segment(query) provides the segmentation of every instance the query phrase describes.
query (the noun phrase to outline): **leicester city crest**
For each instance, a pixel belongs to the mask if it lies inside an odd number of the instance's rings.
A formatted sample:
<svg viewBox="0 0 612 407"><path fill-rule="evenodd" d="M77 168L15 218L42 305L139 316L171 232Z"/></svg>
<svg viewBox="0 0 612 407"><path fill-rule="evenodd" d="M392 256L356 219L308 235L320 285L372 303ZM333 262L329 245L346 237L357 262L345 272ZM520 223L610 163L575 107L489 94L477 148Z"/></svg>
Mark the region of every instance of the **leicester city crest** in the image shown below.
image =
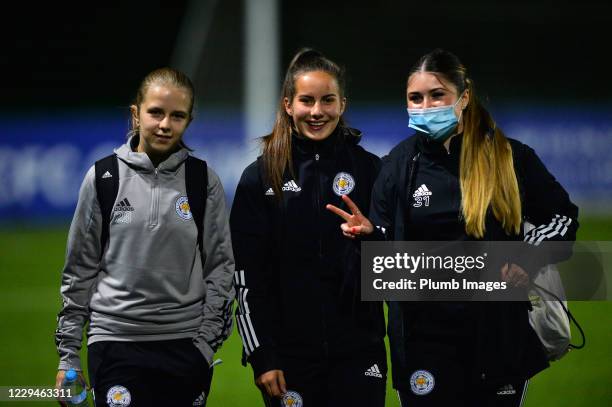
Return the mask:
<svg viewBox="0 0 612 407"><path fill-rule="evenodd" d="M123 386L119 385L115 385L110 388L107 393L106 398L107 405L111 407L126 407L130 405L131 401L131 395L128 389Z"/></svg>
<svg viewBox="0 0 612 407"><path fill-rule="evenodd" d="M431 392L435 386L435 382L434 378L432 374L426 370L417 370L411 375L410 380L410 384L412 392L416 395L425 395Z"/></svg>
<svg viewBox="0 0 612 407"><path fill-rule="evenodd" d="M288 391L282 396L281 401L281 405L284 407L303 407L303 400L301 396L298 392L294 391Z"/></svg>
<svg viewBox="0 0 612 407"><path fill-rule="evenodd" d="M175 204L175 207L177 215L184 220L188 220L192 219L192 214L190 210L190 206L188 202L188 200L186 196L180 196L177 200Z"/></svg>
<svg viewBox="0 0 612 407"><path fill-rule="evenodd" d="M333 190L335 194L339 196L346 195L352 192L355 186L355 181L352 175L346 172L339 172L335 177L333 183Z"/></svg>

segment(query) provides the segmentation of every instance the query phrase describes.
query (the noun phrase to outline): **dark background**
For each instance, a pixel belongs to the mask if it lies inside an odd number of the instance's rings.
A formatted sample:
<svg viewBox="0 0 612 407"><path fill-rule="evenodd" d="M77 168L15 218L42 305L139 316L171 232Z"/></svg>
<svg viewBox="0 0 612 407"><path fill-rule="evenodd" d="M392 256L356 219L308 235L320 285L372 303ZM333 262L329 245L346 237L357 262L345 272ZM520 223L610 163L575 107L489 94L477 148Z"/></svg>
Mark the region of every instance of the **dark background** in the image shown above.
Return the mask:
<svg viewBox="0 0 612 407"><path fill-rule="evenodd" d="M543 1L444 1L304 1L280 1L282 72L295 51L302 46L314 46L347 68L351 102L359 104L404 103L405 74L419 56L437 46L455 52L466 65L481 95L498 102L579 104L584 102L610 104L610 27L612 23L612 3L588 0L577 2ZM114 107L128 105L141 78L152 69L169 64L187 2L132 1L101 6L22 4L15 12L5 13L0 30L4 40L1 53L1 66L4 78L2 109L23 111L83 107ZM242 102L243 64L243 3L237 0L217 2L211 28L194 81L204 105L240 106Z"/></svg>

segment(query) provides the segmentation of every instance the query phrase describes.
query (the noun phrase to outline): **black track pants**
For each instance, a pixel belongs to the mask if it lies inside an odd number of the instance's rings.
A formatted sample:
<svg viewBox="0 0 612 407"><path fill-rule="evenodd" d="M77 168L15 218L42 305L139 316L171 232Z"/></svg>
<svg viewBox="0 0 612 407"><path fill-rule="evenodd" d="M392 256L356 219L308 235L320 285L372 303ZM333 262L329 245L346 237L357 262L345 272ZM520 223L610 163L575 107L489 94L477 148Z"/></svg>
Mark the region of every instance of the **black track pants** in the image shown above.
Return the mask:
<svg viewBox="0 0 612 407"><path fill-rule="evenodd" d="M322 360L307 360L302 358L282 357L283 369L288 391L287 397L297 397L302 400L302 407L350 406L377 407L384 407L386 386L387 370L386 356L384 351L374 354L365 353L353 355L349 358L330 358ZM265 406L272 407L291 405L300 405L290 401L283 404L282 400L274 399L264 396Z"/></svg>
<svg viewBox="0 0 612 407"><path fill-rule="evenodd" d="M209 393L212 374L204 357L189 338L180 340L141 342L116 342L110 341L96 342L88 346L89 375L94 394L95 406L124 406L129 397L129 406L133 407L162 405L167 406L204 406Z"/></svg>
<svg viewBox="0 0 612 407"><path fill-rule="evenodd" d="M447 406L492 407L518 407L522 406L525 399L529 380L506 384L499 387L482 388L477 390L473 389L460 393L439 391L432 395L417 395L410 392L398 391L398 395L401 407L428 407Z"/></svg>

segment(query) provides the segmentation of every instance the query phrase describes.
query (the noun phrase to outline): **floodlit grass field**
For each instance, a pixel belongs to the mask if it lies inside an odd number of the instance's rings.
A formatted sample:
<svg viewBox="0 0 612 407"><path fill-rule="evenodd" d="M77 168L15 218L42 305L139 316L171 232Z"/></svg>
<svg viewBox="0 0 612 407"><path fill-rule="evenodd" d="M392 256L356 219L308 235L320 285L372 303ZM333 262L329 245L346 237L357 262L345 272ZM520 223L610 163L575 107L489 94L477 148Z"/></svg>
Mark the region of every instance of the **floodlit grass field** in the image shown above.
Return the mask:
<svg viewBox="0 0 612 407"><path fill-rule="evenodd" d="M60 306L59 291L60 276L68 226L51 229L29 229L16 227L0 229L0 319L2 334L0 345L0 386L53 386L58 359L55 349L53 337L55 318ZM571 353L534 378L530 384L526 406L530 407L543 406L567 407L588 406L612 406L612 302L571 302L570 308L587 334L587 348ZM217 356L223 359L223 364L216 369L208 406L262 406L261 398L254 385L251 369L240 366L241 345L236 329ZM581 219L580 240L612 240L612 218ZM388 383L387 406L398 406L397 398ZM19 402L18 406L34 406L55 405L55 403L33 402Z"/></svg>

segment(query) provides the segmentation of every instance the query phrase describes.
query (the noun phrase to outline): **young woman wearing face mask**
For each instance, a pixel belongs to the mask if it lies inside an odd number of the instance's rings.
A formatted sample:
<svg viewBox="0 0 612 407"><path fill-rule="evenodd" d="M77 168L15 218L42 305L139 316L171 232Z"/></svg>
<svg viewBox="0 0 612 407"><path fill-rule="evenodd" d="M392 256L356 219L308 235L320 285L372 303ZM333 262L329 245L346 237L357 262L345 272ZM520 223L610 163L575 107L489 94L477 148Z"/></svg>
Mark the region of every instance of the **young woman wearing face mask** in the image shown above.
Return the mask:
<svg viewBox="0 0 612 407"><path fill-rule="evenodd" d="M524 287L545 261L538 254L537 241L575 241L578 210L562 187L548 171L531 148L515 140L507 138L475 95L473 82L456 56L444 50L435 50L421 58L409 73L407 87L409 125L417 134L399 143L383 161L383 167L374 188L369 218L331 206L327 208L346 219L341 227L344 234L352 238L423 241L487 240L492 241L525 241L523 252L500 270L500 279L513 286ZM390 302L389 307L389 328L394 386L398 391L402 406L520 406L525 393L528 379L548 366L544 351L528 320L529 302L437 302ZM523 237L523 221L533 223L537 227ZM572 253L570 247L558 260Z"/></svg>
<svg viewBox="0 0 612 407"><path fill-rule="evenodd" d="M381 303L361 303L359 287L359 245L336 232L342 220L324 209L326 204L331 203L349 210L341 200L341 196L350 196L367 215L372 187L379 169L379 159L358 146L362 133L346 126L342 117L346 104L343 72L336 64L315 51L306 49L296 53L286 73L273 132L262 139L263 154L244 171L236 191L230 218L231 233L236 261L237 325L243 341L245 358L253 368L255 381L263 393L266 405L321 406L383 406L385 398L386 360L384 342L384 317Z"/></svg>
<svg viewBox="0 0 612 407"><path fill-rule="evenodd" d="M193 85L187 76L171 68L162 68L149 73L142 82L131 110L132 127L129 139L109 157L111 164L105 172L93 165L85 176L69 234L61 289L63 306L58 318L56 341L60 360L56 383L60 385L68 369L81 370L80 351L84 328L88 323L87 335L89 374L97 406L205 405L211 379L213 354L231 332L234 264L223 188L217 175L190 155L182 137L192 119L194 95ZM115 198L107 187L115 182Z"/></svg>

